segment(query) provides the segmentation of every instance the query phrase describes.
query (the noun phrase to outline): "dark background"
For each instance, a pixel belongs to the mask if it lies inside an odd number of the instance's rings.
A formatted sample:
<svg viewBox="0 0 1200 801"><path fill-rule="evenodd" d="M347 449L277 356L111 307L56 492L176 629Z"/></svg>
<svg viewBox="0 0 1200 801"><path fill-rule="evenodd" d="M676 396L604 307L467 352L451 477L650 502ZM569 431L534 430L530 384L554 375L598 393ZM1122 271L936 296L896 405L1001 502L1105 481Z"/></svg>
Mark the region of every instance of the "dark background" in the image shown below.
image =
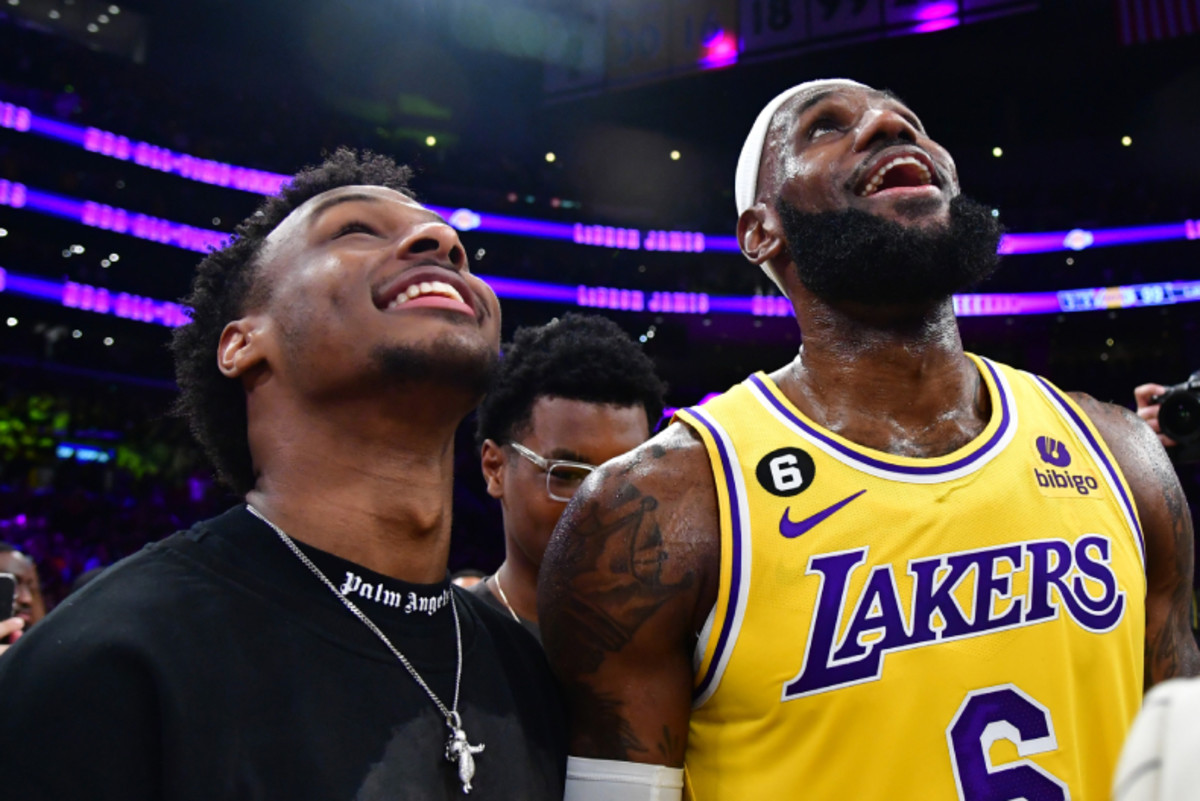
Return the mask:
<svg viewBox="0 0 1200 801"><path fill-rule="evenodd" d="M737 153L757 110L776 93L801 80L844 75L898 93L956 159L965 192L997 208L1009 231L1026 232L1168 223L1200 217L1200 38L1182 29L1145 42L1126 43L1121 11L1146 0L1033 2L1034 10L939 32L848 44L714 70L678 74L567 99L544 94L542 63L522 53L524 29L501 26L507 11L550 14L571 3L494 0L492 16L465 13L463 1L184 0L122 3L101 46L82 26L107 5L83 0L0 0L0 101L205 158L289 174L341 144L377 149L415 166L417 194L428 203L543 219L732 234L735 217L731 188ZM0 293L0 534L35 554L53 595L86 567L107 562L227 504L179 422L166 415L173 394L165 328ZM967 349L1043 374L1061 386L1132 407L1132 387L1149 380L1175 384L1200 367L1197 303L1053 315L962 318ZM259 197L166 175L25 133L0 130L0 178L223 232L254 209ZM615 250L467 231L462 237L478 273L565 283L744 295L776 292L762 274L735 254L678 254ZM0 268L160 298L183 296L199 254L0 206ZM683 405L793 357L801 339L793 319L668 314L605 312L636 337L655 330L644 346L670 385L670 404ZM1200 278L1200 243L1176 242L1011 257L982 291L1023 292ZM502 555L497 508L484 493L467 431L460 441L453 567L493 568ZM542 324L569 306L504 299L505 340L518 325ZM54 458L55 441L85 441L113 450L112 463L81 465ZM1195 497L1195 472L1181 467L1187 490ZM106 268L98 262L112 252L121 258Z"/></svg>

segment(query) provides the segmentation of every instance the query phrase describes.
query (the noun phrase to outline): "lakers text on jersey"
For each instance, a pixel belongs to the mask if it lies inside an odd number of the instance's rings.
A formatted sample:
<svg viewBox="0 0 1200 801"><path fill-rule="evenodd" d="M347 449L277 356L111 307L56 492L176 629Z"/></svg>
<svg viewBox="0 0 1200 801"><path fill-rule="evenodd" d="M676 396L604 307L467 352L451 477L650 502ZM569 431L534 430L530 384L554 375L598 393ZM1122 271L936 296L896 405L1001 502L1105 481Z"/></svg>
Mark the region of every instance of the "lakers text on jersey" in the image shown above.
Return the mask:
<svg viewBox="0 0 1200 801"><path fill-rule="evenodd" d="M704 439L716 478L722 536L719 596L697 648L695 694L685 765L685 793L697 801L758 798L857 799L1089 799L1106 797L1125 733L1138 709L1142 691L1145 579L1142 535L1128 486L1098 433L1070 398L1038 377L971 355L989 390L993 414L984 431L965 447L936 459L898 457L859 446L807 420L766 375L757 374L706 405L677 413Z"/></svg>

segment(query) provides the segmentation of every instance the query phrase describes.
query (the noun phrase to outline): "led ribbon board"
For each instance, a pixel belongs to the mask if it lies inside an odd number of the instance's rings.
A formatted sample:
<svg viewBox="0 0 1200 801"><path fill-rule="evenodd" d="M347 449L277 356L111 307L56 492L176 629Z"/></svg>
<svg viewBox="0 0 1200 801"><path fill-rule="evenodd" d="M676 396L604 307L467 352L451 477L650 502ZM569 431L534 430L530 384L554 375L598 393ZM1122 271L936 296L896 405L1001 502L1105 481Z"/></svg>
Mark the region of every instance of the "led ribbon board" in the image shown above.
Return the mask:
<svg viewBox="0 0 1200 801"><path fill-rule="evenodd" d="M0 102L0 127L39 135L93 152L199 182L266 195L276 194L291 177L196 157L94 128L80 126L35 115L27 108ZM609 248L687 253L724 252L736 253L739 249L735 237L682 231L653 230L539 220L428 205L458 230L531 237ZM1008 256L1175 240L1200 238L1200 220L1186 220L1176 223L1122 228L1005 234L997 251ZM208 231L219 238L227 235Z"/></svg>
<svg viewBox="0 0 1200 801"><path fill-rule="evenodd" d="M787 299L776 296L711 296L706 293L651 291L605 287L559 285L521 279L481 276L500 297L568 304L584 307L672 314L726 313L773 317L792 315ZM1187 281L1034 293L991 293L954 296L955 313L960 316L1017 315L1174 304L1200 300L1200 281ZM75 220L89 226L199 252L221 246L228 238L226 234L28 188L21 184L0 180L0 205L23 208ZM60 283L32 277L0 272L0 290L58 302L65 306L175 327L187 323L186 310L177 304L70 282ZM1190 223L1189 238L1196 238L1196 223Z"/></svg>
<svg viewBox="0 0 1200 801"><path fill-rule="evenodd" d="M762 316L786 316L792 314L790 304L782 297L710 296L704 293L645 292L637 290L581 286L574 287L480 275L501 298L552 302L588 308L601 308L669 314L704 314L717 313ZM1059 313L1157 306L1200 301L1200 280L1029 293L995 293L954 295L953 302L957 317ZM0 267L0 291L54 303L65 307L170 327L188 324L188 308L174 302L154 299L75 282L61 282L10 272Z"/></svg>

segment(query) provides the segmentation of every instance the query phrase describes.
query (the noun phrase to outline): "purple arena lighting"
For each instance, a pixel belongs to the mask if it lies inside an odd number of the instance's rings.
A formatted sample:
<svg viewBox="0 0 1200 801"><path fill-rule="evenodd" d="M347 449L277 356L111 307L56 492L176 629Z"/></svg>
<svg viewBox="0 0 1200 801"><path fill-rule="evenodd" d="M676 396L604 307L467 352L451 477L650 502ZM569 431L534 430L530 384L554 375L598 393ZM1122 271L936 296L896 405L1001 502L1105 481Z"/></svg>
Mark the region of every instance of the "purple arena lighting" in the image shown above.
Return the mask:
<svg viewBox="0 0 1200 801"><path fill-rule="evenodd" d="M184 306L170 301L163 301L122 292L113 293L106 289L73 282L64 282L61 292L61 302L64 307L78 309L177 328L191 321Z"/></svg>
<svg viewBox="0 0 1200 801"><path fill-rule="evenodd" d="M703 233L665 230L650 230L644 234L638 229L576 223L572 230L572 241L579 244L619 249L676 252L700 253L708 249L707 238Z"/></svg>
<svg viewBox="0 0 1200 801"><path fill-rule="evenodd" d="M576 299L576 291L574 287L551 284L527 280L489 276L478 274L479 278L489 284L498 297L525 300L562 303L573 303Z"/></svg>
<svg viewBox="0 0 1200 801"><path fill-rule="evenodd" d="M229 238L228 234L195 227L90 201L81 201L52 193L28 188L21 184L0 180L0 204L36 211L76 221L85 225L198 252L206 253L212 249L221 247Z"/></svg>
<svg viewBox="0 0 1200 801"><path fill-rule="evenodd" d="M705 241L707 251L735 253L740 253L740 247L735 236L706 236Z"/></svg>
<svg viewBox="0 0 1200 801"><path fill-rule="evenodd" d="M478 213L479 223L476 229L483 232L531 237L535 238L571 241L574 235L572 224L528 219L485 213Z"/></svg>
<svg viewBox="0 0 1200 801"><path fill-rule="evenodd" d="M959 17L959 3L954 0L941 0L937 2L931 2L915 11L914 19L919 23L909 31L914 34L927 33L943 30L960 25L961 21Z"/></svg>
<svg viewBox="0 0 1200 801"><path fill-rule="evenodd" d="M793 312L785 298L767 296L741 297L712 297L705 293L661 292L602 287L574 287L508 278L486 277L500 297L537 301L571 303L584 307L662 313L727 313L760 316L790 316ZM96 203L68 198L0 179L0 205L24 208L76 220L90 226L203 253L223 245L228 235ZM1200 291L1193 288L1200 282L1166 283L1057 292L955 295L955 313L962 316L1033 314L1106 308L1126 308L1196 300ZM1125 231L1140 242L1160 237L1200 239L1200 220L1170 226L1146 226ZM1023 245L1010 237L1030 236L1093 241L1098 245L1115 243L1116 229L1107 231L1054 233L1035 235L1010 235L999 246L1002 253ZM717 243L701 235L682 232L649 232L659 235L657 247L686 253L688 248L703 248ZM175 321L174 313L140 306L128 299L122 309L134 303L134 311L113 313L140 319L139 315L162 316ZM466 210L436 210L444 216L461 217ZM607 229L618 242L618 231L625 231L627 246L630 229ZM544 224L572 230L573 237L576 229L564 224Z"/></svg>
<svg viewBox="0 0 1200 801"><path fill-rule="evenodd" d="M785 297L769 296L710 296L704 293L652 291L606 287L569 286L481 275L499 297L634 312L705 315L714 313L777 317L792 315L792 307ZM1006 316L1118 309L1200 302L1200 281L1181 281L1110 287L1083 288L1053 292L968 294L953 296L956 316ZM60 282L8 272L0 267L0 291L56 303L71 308L172 327L183 325L189 321L188 310L179 304L72 282Z"/></svg>
<svg viewBox="0 0 1200 801"><path fill-rule="evenodd" d="M7 206L14 208L21 208L25 206L27 202L27 188L22 184L0 179L0 205Z"/></svg>
<svg viewBox="0 0 1200 801"><path fill-rule="evenodd" d="M0 267L0 291L57 303L64 307L176 328L189 322L186 308L174 302L154 299L73 282L58 282L32 276L15 274Z"/></svg>
<svg viewBox="0 0 1200 801"><path fill-rule="evenodd" d="M229 238L228 234L194 227L142 214L134 214L125 210L89 201L84 203L78 220L85 225L131 235L137 238L153 241L203 253L221 247Z"/></svg>
<svg viewBox="0 0 1200 801"><path fill-rule="evenodd" d="M651 230L646 235L644 246L646 250L653 251L680 252L704 252L706 248L706 238L704 234L697 232L689 232L662 230Z"/></svg>
<svg viewBox="0 0 1200 801"><path fill-rule="evenodd" d="M60 301L62 294L62 283L51 281L31 276L26 276L9 273L0 267L0 292L10 292L14 294L46 301Z"/></svg>
<svg viewBox="0 0 1200 801"><path fill-rule="evenodd" d="M86 128L81 145L86 150L126 161L132 160L139 165L204 183L267 195L277 194L290 177L281 175L199 158L142 142L134 142L123 136L93 128ZM62 138L46 131L47 136Z"/></svg>
<svg viewBox="0 0 1200 801"><path fill-rule="evenodd" d="M733 64L738 61L739 49L737 37L731 33L718 29L703 41L702 48L702 54L697 63L701 69L715 69Z"/></svg>
<svg viewBox="0 0 1200 801"><path fill-rule="evenodd" d="M21 132L30 130L32 119L32 114L29 109L11 104L0 102L0 127L6 128Z"/></svg>
<svg viewBox="0 0 1200 801"><path fill-rule="evenodd" d="M276 194L290 176L195 157L94 128L88 128L35 115L27 108L0 102L0 127L44 136L97 153L196 181L261 194ZM567 241L593 246L691 253L714 252L739 252L735 236L678 231L650 231L643 233L639 229L545 221L435 206L428 206L461 230ZM1200 238L1200 220L1186 220L1180 223L1112 229L1006 234L998 252L1011 255ZM917 31L936 30L960 22L948 10L957 4L949 2L933 3L921 9ZM175 233L203 249L210 240L203 234Z"/></svg>
<svg viewBox="0 0 1200 801"><path fill-rule="evenodd" d="M448 223L458 231L468 231L477 229L481 222L480 216L469 209L461 208L456 210L449 215L444 215Z"/></svg>
<svg viewBox="0 0 1200 801"><path fill-rule="evenodd" d="M920 23L911 29L911 33L917 34L924 33L930 33L956 27L960 24L960 20L956 17L951 16L938 19L933 19Z"/></svg>
<svg viewBox="0 0 1200 801"><path fill-rule="evenodd" d="M958 14L958 2L955 0L940 0L937 2L931 2L918 9L914 15L916 19L927 22L940 20L948 17L952 17Z"/></svg>
<svg viewBox="0 0 1200 801"><path fill-rule="evenodd" d="M627 311L648 311L656 313L677 313L706 314L713 310L710 296L706 293L649 291L580 285L576 288L573 300L577 305L587 308L600 308Z"/></svg>
<svg viewBox="0 0 1200 801"><path fill-rule="evenodd" d="M575 301L581 307L590 308L613 309L627 311L643 311L646 307L645 292L641 290L623 289L604 287L594 287L579 285L576 290Z"/></svg>
<svg viewBox="0 0 1200 801"><path fill-rule="evenodd" d="M723 393L715 392L710 392L702 397L699 401L689 406L701 406L720 396ZM680 407L665 407L660 417L660 421L669 421L674 415Z"/></svg>
<svg viewBox="0 0 1200 801"><path fill-rule="evenodd" d="M577 244L589 245L623 249L635 250L641 247L641 232L637 229L630 229L599 225L584 225L577 222L573 227L573 241Z"/></svg>
<svg viewBox="0 0 1200 801"><path fill-rule="evenodd" d="M1096 230L1076 229L1066 231L1005 234L997 251L1005 255L1052 252L1067 250L1077 251L1089 248L1177 240L1191 240L1200 239L1200 220L1185 220L1179 223Z"/></svg>
<svg viewBox="0 0 1200 801"><path fill-rule="evenodd" d="M34 117L29 130L40 135L78 146L84 147L86 138L86 131L72 124L44 118Z"/></svg>

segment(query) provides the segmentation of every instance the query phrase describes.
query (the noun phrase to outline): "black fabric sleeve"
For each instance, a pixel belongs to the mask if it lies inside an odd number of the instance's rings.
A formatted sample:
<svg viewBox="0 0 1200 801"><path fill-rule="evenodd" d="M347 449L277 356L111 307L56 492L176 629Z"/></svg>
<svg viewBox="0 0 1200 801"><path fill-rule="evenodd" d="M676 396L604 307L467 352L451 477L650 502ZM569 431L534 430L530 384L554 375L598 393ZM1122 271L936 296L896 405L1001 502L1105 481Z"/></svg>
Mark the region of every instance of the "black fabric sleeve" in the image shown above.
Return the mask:
<svg viewBox="0 0 1200 801"><path fill-rule="evenodd" d="M123 624L100 615L78 616L51 615L0 657L0 767L5 797L25 801L80 799L135 801L161 798L159 708L154 675L141 654L119 632Z"/></svg>

